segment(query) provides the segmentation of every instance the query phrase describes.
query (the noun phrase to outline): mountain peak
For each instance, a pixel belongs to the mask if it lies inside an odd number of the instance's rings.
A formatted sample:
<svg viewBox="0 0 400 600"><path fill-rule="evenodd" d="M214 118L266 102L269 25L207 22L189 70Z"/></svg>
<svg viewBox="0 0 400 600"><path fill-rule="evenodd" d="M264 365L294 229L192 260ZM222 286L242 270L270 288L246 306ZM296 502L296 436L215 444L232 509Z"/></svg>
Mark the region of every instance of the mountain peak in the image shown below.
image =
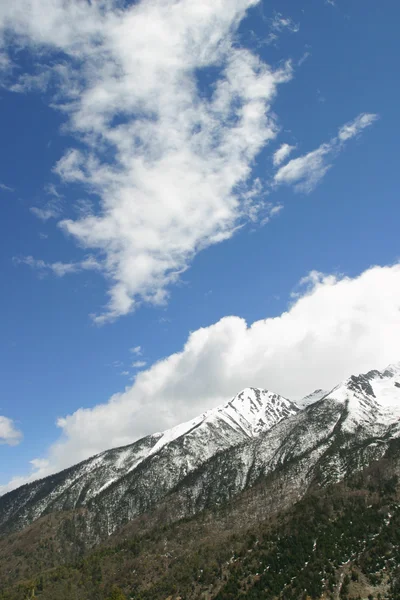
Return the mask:
<svg viewBox="0 0 400 600"><path fill-rule="evenodd" d="M400 360L399 362L393 363L387 366L383 373L384 374L399 375L400 377Z"/></svg>
<svg viewBox="0 0 400 600"><path fill-rule="evenodd" d="M385 426L399 422L400 418L400 363L390 365L382 371L372 370L364 374L350 377L331 391L327 397L334 400L347 403L349 412L349 424L371 423L378 426L385 425Z"/></svg>
<svg viewBox="0 0 400 600"><path fill-rule="evenodd" d="M268 430L284 418L297 413L299 409L296 404L285 398L277 394L261 388L248 387L239 392L235 397L224 405L215 409L220 416L233 427L242 429L250 438Z"/></svg>
<svg viewBox="0 0 400 600"><path fill-rule="evenodd" d="M286 417L296 414L299 410L298 406L289 400L270 391L259 388L247 387L226 403L209 410L190 420L177 425L165 431L154 434L148 438L153 441L151 448L144 453L140 454L139 463L147 457L154 456L166 446L180 439L184 440L186 444L196 439L198 443L209 444L211 449L216 445L223 447L227 444L239 443L249 438L255 437L267 431ZM138 462L133 463L136 467ZM130 451L126 454L130 456Z"/></svg>
<svg viewBox="0 0 400 600"><path fill-rule="evenodd" d="M296 404L272 391L248 386L228 401L188 421L163 432L147 436L128 446L106 451L60 473L24 486L0 498L0 532L22 529L45 513L88 507L93 537L108 535L125 522L151 509L173 492L183 503L178 515L192 514L211 502L218 502L230 498L279 466L292 469L293 477L286 479L298 487L299 493L316 473L324 481L337 480L356 466L368 464L372 457L381 457L389 440L400 436L400 363L390 365L384 370L350 377L328 393L320 388ZM349 444L354 443L344 459L337 454L329 454L343 432L348 433ZM368 443L365 452L359 440ZM305 455L308 459L298 462L298 457Z"/></svg>

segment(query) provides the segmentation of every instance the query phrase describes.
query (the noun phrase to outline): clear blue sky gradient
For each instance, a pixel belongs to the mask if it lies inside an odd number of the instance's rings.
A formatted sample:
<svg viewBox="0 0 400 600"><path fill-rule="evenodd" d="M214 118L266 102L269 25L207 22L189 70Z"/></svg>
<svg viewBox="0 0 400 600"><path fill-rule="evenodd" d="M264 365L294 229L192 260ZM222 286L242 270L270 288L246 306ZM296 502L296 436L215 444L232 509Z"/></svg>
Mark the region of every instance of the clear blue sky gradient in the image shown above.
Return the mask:
<svg viewBox="0 0 400 600"><path fill-rule="evenodd" d="M49 275L43 278L26 266L12 264L15 256L31 255L49 262L81 260L83 252L57 228L54 219L43 223L28 210L42 202L44 185L58 182L51 168L74 141L61 131L63 115L48 107L49 97L37 93L19 94L0 90L0 183L12 187L14 191L0 189L0 229L2 288L0 299L0 413L12 418L24 433L24 441L17 447L0 446L1 483L7 482L9 476L25 472L27 457L39 456L58 435L54 420L83 406L88 407L103 402L130 382L122 373L135 360L128 348L141 345L144 350L142 358L149 364L182 348L189 332L231 314L243 317L249 322L283 312L298 281L311 270L356 275L373 264L389 264L399 259L400 205L398 195L398 149L400 86L399 70L400 40L398 32L400 4L394 0L385 2L337 0L335 7L321 0L275 0L256 7L239 29L244 43L251 44L248 32L251 28L262 42L266 35L266 21L276 10L300 24L299 32L282 34L275 45L260 45L257 52L272 66L291 57L295 65L308 51L309 55L295 70L294 80L280 87L274 106L282 130L277 139L260 155L254 174L268 181L271 171L271 152L284 142L297 145L298 155L312 150L335 135L339 127L363 112L378 113L381 118L345 148L319 186L308 196L283 187L274 192L274 201L280 200L285 208L265 226L248 225L229 240L200 252L174 288L166 308L142 307L135 313L102 327L94 326L88 315L105 304L107 285L101 275L91 271L60 278ZM77 186L62 187L65 216L74 202L87 194ZM24 69L30 69L30 56L18 57Z"/></svg>

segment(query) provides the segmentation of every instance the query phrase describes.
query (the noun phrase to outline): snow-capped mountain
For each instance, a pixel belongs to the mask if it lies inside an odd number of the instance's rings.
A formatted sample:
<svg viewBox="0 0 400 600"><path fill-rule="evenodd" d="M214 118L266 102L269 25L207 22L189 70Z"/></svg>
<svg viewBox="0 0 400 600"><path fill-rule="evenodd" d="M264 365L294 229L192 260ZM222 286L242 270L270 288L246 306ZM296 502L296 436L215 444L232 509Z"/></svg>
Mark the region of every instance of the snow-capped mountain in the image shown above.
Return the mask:
<svg viewBox="0 0 400 600"><path fill-rule="evenodd" d="M167 444L184 435L188 435L196 430L196 436L208 435L209 430L220 429L221 436L219 442L223 442L224 431L231 436L233 432L241 437L253 437L267 431L285 417L296 413L299 409L296 404L278 395L259 388L246 388L226 404L206 412L192 420L177 426L160 434L155 434L161 436L149 454L154 454Z"/></svg>
<svg viewBox="0 0 400 600"><path fill-rule="evenodd" d="M275 496L282 504L293 502L302 496L310 486L336 481L382 457L400 435L400 363L386 369L348 378L329 392L318 390L296 404L276 394L257 388L246 388L230 401L166 432L150 435L129 446L106 451L58 474L22 487L0 498L0 532L17 531L46 513L84 508L87 539L94 543L110 534L123 524L162 505L170 520L181 518L227 501L262 481L269 498Z"/></svg>
<svg viewBox="0 0 400 600"><path fill-rule="evenodd" d="M290 401L276 394L257 388L246 388L226 404L210 410L192 420L164 432L148 436L128 446L106 451L58 474L22 487L0 498L0 529L20 528L51 511L73 509L93 504L97 498L113 497L113 502L119 502L129 486L136 482L140 489L129 502L129 517L133 516L148 508L172 489L184 477L202 465L214 455L265 433L280 421L298 412L298 407Z"/></svg>
<svg viewBox="0 0 400 600"><path fill-rule="evenodd" d="M400 362L396 365L390 365L382 372L373 370L363 375L353 376L336 387L326 397L346 404L349 412L347 423L348 430L352 431L361 425L368 425L378 430L398 423L400 418Z"/></svg>
<svg viewBox="0 0 400 600"><path fill-rule="evenodd" d="M176 491L181 504L185 498L186 508L191 514L206 507L226 501L262 481L265 488L263 493L268 499L275 495L275 505L281 509L302 497L310 486L333 483L341 480L384 456L400 438L400 364L391 366L381 372L373 370L365 375L351 377L328 393L317 390L312 403L309 396L304 408L295 414L279 422L265 434L252 439L247 444L232 447L223 454L213 456L207 464L207 471L195 472L189 481L183 480ZM266 507L270 508L271 504L266 502Z"/></svg>
<svg viewBox="0 0 400 600"><path fill-rule="evenodd" d="M301 400L296 401L297 406L301 409L305 408L321 399L329 393L329 390L316 389L315 391L302 398Z"/></svg>

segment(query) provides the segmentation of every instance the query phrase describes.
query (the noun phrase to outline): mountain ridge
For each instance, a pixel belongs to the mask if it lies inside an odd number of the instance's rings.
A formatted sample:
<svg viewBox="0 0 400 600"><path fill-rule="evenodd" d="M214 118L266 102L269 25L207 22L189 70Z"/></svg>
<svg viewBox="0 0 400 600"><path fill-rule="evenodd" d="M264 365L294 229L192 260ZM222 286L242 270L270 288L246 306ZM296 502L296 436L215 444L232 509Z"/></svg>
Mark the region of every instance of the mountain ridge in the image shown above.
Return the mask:
<svg viewBox="0 0 400 600"><path fill-rule="evenodd" d="M91 500L140 467L142 463L162 455L165 446L176 445L185 438L186 445L181 453L181 475L185 475L192 469L197 467L214 453L235 445L266 431L282 419L299 410L294 403L276 394L255 388L245 388L230 401L206 412L191 420L164 432L152 434L129 445L105 451L51 476L22 486L0 498L0 533L12 511L12 507L5 511L2 507L8 499L18 496L18 490L27 491L27 498L21 502L16 511L20 513L26 503L32 502L32 495L42 496L41 488L50 482L51 489L45 496L46 502L36 502L36 507L16 523L17 529L24 526L49 510L53 506L57 509L69 509L85 505ZM64 504L61 500L65 490L74 491L73 499ZM189 438L195 447L189 448ZM245 411L239 410L242 405Z"/></svg>
<svg viewBox="0 0 400 600"><path fill-rule="evenodd" d="M349 377L329 392L318 390L297 404L277 394L258 388L246 388L229 401L165 432L150 435L130 445L105 451L59 473L26 485L0 497L0 533L4 534L22 529L42 516L57 511L87 509L88 540L94 544L137 516L145 513L167 498L175 498L177 518L193 514L214 503L228 502L235 496L258 481L283 468L293 480L293 487L298 495L317 479L324 484L340 480L352 469L359 469L382 456L387 449L389 440L400 436L400 363L382 370Z"/></svg>
<svg viewBox="0 0 400 600"><path fill-rule="evenodd" d="M305 535L313 524L313 502L306 499L316 492L322 500L333 486L344 485L343 500L331 506L341 520L341 502L354 497L358 510L364 510L357 481L365 481L363 494L374 500L373 481L382 494L399 493L394 483L400 475L400 363L382 370L349 377L330 391L317 390L297 403L259 388L245 388L230 401L170 430L148 436L128 446L108 450L59 473L21 487L0 498L0 581L0 599L12 600L37 596L45 583L48 599L71 597L71 579L83 582L73 589L77 600L112 600L126 596L114 596L110 584L103 590L99 577L122 585L129 597L151 600L176 600L183 595L176 591L174 577L178 577L185 598L236 599L235 555L224 550L224 539L234 546L235 542L229 533L234 521L234 531L246 536L251 529L257 535L259 523L266 527L272 517L279 523L282 515L303 502L311 512ZM217 568L213 562L205 581L197 556L197 534L204 526L207 539L203 565L209 564L207 545L216 535L227 561ZM250 598L276 598L268 592L260 597L259 578L268 586L268 577L251 561L242 560L249 575L239 577L242 592ZM173 544L173 532L186 531L194 540L180 539L182 561L189 554L185 583L180 579L179 560L167 549L164 534L170 530L168 544ZM308 573L314 591L321 589L317 566ZM376 509L374 519L384 523L385 504ZM124 576L119 569L131 551ZM251 538L250 551L257 555L257 543ZM339 590L346 569L337 574ZM282 583L278 572L275 583L276 590ZM290 552L290 531L285 552ZM172 570L170 577L164 567L167 563ZM395 512L400 505L394 503L390 510ZM206 582L212 583L212 590L202 585ZM154 584L152 577L167 584ZM151 562L147 563L147 549L151 554ZM331 527L326 518L322 527ZM312 541L308 553L313 557ZM109 573L108 560L114 565ZM9 566L17 564L15 573ZM307 581L295 589L303 589Z"/></svg>

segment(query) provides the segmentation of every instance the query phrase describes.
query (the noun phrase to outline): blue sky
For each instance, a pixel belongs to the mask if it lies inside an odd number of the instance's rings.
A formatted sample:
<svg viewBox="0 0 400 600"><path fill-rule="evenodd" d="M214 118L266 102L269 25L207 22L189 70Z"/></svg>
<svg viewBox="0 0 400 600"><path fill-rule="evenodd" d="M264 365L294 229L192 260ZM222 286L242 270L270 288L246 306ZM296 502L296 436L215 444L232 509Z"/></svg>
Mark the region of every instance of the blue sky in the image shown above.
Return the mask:
<svg viewBox="0 0 400 600"><path fill-rule="evenodd" d="M35 3L21 0L0 9L0 179L2 288L1 305L0 451L4 491L32 477L42 476L99 451L173 425L223 401L247 385L263 386L293 397L333 385L348 374L400 360L399 208L397 187L398 76L398 3L357 2L225 0L219 3L158 0L119 7L110 0L101 9L81 3ZM292 150L279 164L276 151L286 143Z"/></svg>

